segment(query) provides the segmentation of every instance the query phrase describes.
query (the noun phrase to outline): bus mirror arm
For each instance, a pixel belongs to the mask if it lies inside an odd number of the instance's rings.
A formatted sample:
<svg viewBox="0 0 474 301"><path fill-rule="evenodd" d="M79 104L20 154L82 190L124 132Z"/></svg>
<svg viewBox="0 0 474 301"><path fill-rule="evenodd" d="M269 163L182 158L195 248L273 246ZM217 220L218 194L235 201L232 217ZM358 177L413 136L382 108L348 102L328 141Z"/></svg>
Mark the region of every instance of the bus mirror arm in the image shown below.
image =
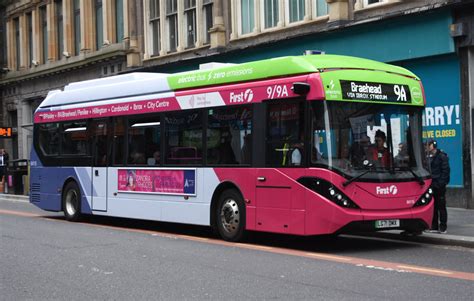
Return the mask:
<svg viewBox="0 0 474 301"><path fill-rule="evenodd" d="M305 95L309 93L310 89L310 84L302 82L296 82L292 84L291 90L296 94L301 95Z"/></svg>

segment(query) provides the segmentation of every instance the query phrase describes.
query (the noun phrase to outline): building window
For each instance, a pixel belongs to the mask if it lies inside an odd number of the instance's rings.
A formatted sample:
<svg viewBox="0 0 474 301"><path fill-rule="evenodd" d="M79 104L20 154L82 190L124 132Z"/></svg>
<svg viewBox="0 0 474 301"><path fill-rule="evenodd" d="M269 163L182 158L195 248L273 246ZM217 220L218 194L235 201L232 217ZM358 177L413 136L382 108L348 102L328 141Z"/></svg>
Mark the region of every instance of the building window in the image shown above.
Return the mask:
<svg viewBox="0 0 474 301"><path fill-rule="evenodd" d="M178 31L177 0L167 0L167 8L166 10L167 14L166 19L167 17L168 35L169 42L168 45L168 51L170 52L174 52L177 50L178 42Z"/></svg>
<svg viewBox="0 0 474 301"><path fill-rule="evenodd" d="M150 9L149 7L150 17L150 24L152 36L152 55L158 55L161 50L161 46L160 23L160 0L150 0L149 3Z"/></svg>
<svg viewBox="0 0 474 301"><path fill-rule="evenodd" d="M368 6L369 5L378 3L385 2L385 0L364 0L364 6Z"/></svg>
<svg viewBox="0 0 474 301"><path fill-rule="evenodd" d="M122 41L124 37L124 28L123 9L123 0L115 0L115 4L116 12L115 10L116 16L115 14L116 30L116 37L117 41L116 42L118 43Z"/></svg>
<svg viewBox="0 0 474 301"><path fill-rule="evenodd" d="M288 4L289 22L290 23L301 21L304 19L305 13L305 0L288 0Z"/></svg>
<svg viewBox="0 0 474 301"><path fill-rule="evenodd" d="M75 55L79 55L80 54L81 46L81 37L80 16L80 0L74 0L73 5L74 25L74 39Z"/></svg>
<svg viewBox="0 0 474 301"><path fill-rule="evenodd" d="M263 9L264 17L264 28L269 28L276 27L278 23L279 19L279 0L264 0L263 5L264 5Z"/></svg>
<svg viewBox="0 0 474 301"><path fill-rule="evenodd" d="M328 14L328 5L326 1L327 0L315 0L314 6L316 11L315 12L315 16L320 17L320 16L324 16Z"/></svg>
<svg viewBox="0 0 474 301"><path fill-rule="evenodd" d="M95 11L96 41L96 50L98 50L102 47L103 43L103 13L102 0L95 0Z"/></svg>
<svg viewBox="0 0 474 301"><path fill-rule="evenodd" d="M211 0L203 0L203 8L204 28L203 26L204 32L204 36L203 43L205 44L209 44L210 42L210 29L212 28L213 24L213 15L212 11L213 7L213 1Z"/></svg>
<svg viewBox="0 0 474 301"><path fill-rule="evenodd" d="M15 18L14 21L15 41L15 50L16 58L15 56L16 62L16 70L18 70L20 69L21 59L20 46L21 48L20 41L20 33L19 18Z"/></svg>
<svg viewBox="0 0 474 301"><path fill-rule="evenodd" d="M63 40L63 19L62 4L62 0L56 0L55 3L56 22L57 36L57 45L58 59L60 59L62 55L64 47Z"/></svg>
<svg viewBox="0 0 474 301"><path fill-rule="evenodd" d="M253 32L255 25L255 17L254 0L241 0L241 34L245 34Z"/></svg>
<svg viewBox="0 0 474 301"><path fill-rule="evenodd" d="M185 21L186 43L186 48L191 48L195 46L197 34L196 36L196 0L184 0L184 11Z"/></svg>
<svg viewBox="0 0 474 301"><path fill-rule="evenodd" d="M27 58L28 62L28 66L31 67L32 65L31 61L33 60L33 30L32 17L32 13L29 13L25 16L27 17L27 21L28 39L28 56Z"/></svg>
<svg viewBox="0 0 474 301"><path fill-rule="evenodd" d="M42 63L46 63L48 59L48 38L47 21L47 17L46 6L42 6L41 8L40 6L40 16L41 32L41 36L42 56Z"/></svg>

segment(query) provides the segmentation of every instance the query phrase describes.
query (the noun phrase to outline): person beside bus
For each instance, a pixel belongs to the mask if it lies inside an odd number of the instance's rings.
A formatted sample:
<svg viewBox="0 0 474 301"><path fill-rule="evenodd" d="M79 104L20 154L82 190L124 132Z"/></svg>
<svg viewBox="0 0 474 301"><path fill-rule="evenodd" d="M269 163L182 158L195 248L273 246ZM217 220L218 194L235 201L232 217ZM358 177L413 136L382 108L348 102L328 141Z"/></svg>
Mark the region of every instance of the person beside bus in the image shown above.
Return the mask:
<svg viewBox="0 0 474 301"><path fill-rule="evenodd" d="M450 172L449 159L446 153L437 148L437 142L431 138L427 143L427 148L431 171L432 182L431 186L433 190L434 204L434 210L432 226L429 232L447 233L447 214L445 194L446 192L446 187L450 180Z"/></svg>
<svg viewBox="0 0 474 301"><path fill-rule="evenodd" d="M0 182L4 182L6 177L6 172L8 160L9 157L7 151L6 153L5 149L1 149L0 152ZM2 191L0 191L0 192L4 192Z"/></svg>

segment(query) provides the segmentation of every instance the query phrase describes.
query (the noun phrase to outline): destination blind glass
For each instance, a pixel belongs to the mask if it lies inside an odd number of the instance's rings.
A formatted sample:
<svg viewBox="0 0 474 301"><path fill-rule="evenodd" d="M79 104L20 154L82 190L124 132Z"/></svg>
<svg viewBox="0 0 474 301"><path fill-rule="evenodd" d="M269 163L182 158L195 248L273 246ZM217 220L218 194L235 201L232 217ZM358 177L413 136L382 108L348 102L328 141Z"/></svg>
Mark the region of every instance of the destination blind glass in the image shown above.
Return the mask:
<svg viewBox="0 0 474 301"><path fill-rule="evenodd" d="M400 103L410 103L412 102L410 90L408 85L387 84L383 83L366 82L352 81L340 80L341 89L342 91L343 99L352 100L382 101Z"/></svg>

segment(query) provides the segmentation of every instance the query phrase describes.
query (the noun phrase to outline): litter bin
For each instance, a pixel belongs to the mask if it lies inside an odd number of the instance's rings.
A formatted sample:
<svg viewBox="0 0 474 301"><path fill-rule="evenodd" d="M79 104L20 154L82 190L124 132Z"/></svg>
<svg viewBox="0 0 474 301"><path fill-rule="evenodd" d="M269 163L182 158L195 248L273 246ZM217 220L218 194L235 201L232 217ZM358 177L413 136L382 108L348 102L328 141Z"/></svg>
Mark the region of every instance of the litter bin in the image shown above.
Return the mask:
<svg viewBox="0 0 474 301"><path fill-rule="evenodd" d="M18 160L12 160L8 162L7 170L7 174L5 184L8 185L8 193L11 194L20 194L20 195L24 194L24 176L28 174L28 167L29 163L27 159L20 159Z"/></svg>

